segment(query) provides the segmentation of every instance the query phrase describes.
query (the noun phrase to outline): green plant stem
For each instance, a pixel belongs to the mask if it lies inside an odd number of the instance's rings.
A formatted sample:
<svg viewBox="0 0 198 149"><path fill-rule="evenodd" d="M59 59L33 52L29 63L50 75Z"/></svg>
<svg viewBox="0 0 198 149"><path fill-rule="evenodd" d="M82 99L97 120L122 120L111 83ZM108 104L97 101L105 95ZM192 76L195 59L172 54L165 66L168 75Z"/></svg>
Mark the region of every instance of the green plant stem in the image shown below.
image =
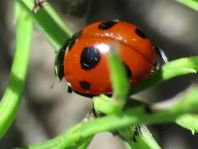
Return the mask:
<svg viewBox="0 0 198 149"><path fill-rule="evenodd" d="M146 126L141 125L140 130L135 129L140 127L134 126L128 127L116 130L120 137L125 143L126 146L127 144L127 148L132 148L143 149L141 148L150 149L160 149L160 147L154 139L147 128L146 127ZM94 106L95 110L99 113L102 113L106 115L111 114L114 110L114 106L112 106L111 101L111 99L110 99L104 95L99 95L101 96L95 97L93 98ZM137 107L137 105L148 106L147 104L141 102L135 101L135 99L132 100L136 102L126 103L129 104L130 104L130 108L135 107ZM138 141L135 141L136 140Z"/></svg>
<svg viewBox="0 0 198 149"><path fill-rule="evenodd" d="M175 77L192 73L195 74L198 72L198 56L192 56L194 57L183 58L175 60L165 65L164 65L160 68L149 78L140 84L135 87L132 88L130 92L132 93L130 94L134 94L141 91L158 84L168 80ZM110 98L105 96L106 95L101 95L97 97L94 97L93 99L95 110L99 112L100 113L106 113L104 114L114 113L111 111L115 111L115 107L113 106L112 105Z"/></svg>
<svg viewBox="0 0 198 149"><path fill-rule="evenodd" d="M87 122L77 126L75 129L70 130L55 138L39 144L30 145L29 149L35 149L40 148L38 149L47 148L53 148L57 149L66 148L70 148L71 143L73 145L78 142L86 139L99 132L104 131L110 131L119 129L132 126L139 124L152 124L157 123L174 122L176 118L186 113L193 112L197 110L198 104L198 91L197 93L198 88L194 88L185 96L180 99L174 104L170 106L165 110L161 110L153 111L149 114L145 108L146 107L139 106L141 107L134 108L129 110L124 113L117 114L95 119L94 120L90 120Z"/></svg>
<svg viewBox="0 0 198 149"><path fill-rule="evenodd" d="M124 144L126 149L133 149L129 143L127 141L123 140L123 144Z"/></svg>
<svg viewBox="0 0 198 149"><path fill-rule="evenodd" d="M122 62L120 59L119 54L119 47L116 45L113 44L109 46L109 51L107 55L107 58L110 70L112 87L113 92L113 96L114 97L110 98L104 95L97 96L93 98L94 106L94 108L98 114L102 113L107 115L110 114L117 113L121 112L121 111L125 105L128 96L129 90L129 86L126 71ZM107 103L108 104L103 104L103 103Z"/></svg>
<svg viewBox="0 0 198 149"><path fill-rule="evenodd" d="M126 71L122 62L120 59L119 54L119 49L118 45L113 44L109 46L109 51L107 55L107 58L110 70L111 77L111 81L113 93L113 97L111 98L108 97L104 95L93 97L94 107L94 108L98 114L107 114L105 115L116 113L122 112L121 111L125 105L128 96L129 90L129 85L127 77Z"/></svg>
<svg viewBox="0 0 198 149"><path fill-rule="evenodd" d="M138 92L142 91L146 89L154 86L155 85L160 84L160 83L171 79L175 77L194 73L194 74L198 72L198 56L192 56L194 57L182 58L178 59L170 62L171 63L166 64L160 68L149 78L140 84L133 88L131 88L130 93L133 94L137 93Z"/></svg>
<svg viewBox="0 0 198 149"><path fill-rule="evenodd" d="M197 11L198 11L198 1L196 0L177 0L178 2L188 7Z"/></svg>
<svg viewBox="0 0 198 149"><path fill-rule="evenodd" d="M84 142L80 145L75 147L75 148L80 149L87 149L89 145L93 138L91 137L87 139L83 141Z"/></svg>
<svg viewBox="0 0 198 149"><path fill-rule="evenodd" d="M95 111L99 114L103 114L107 115L112 114L119 113L123 108L125 106L129 91L129 86L126 71L124 68L123 64L120 59L118 51L119 51L119 47L115 45L111 45L110 47L110 51L108 54L108 63L110 68L112 84L113 88L113 96L114 97L110 98L104 95L101 95L93 98L94 106ZM145 131L138 135L138 140L138 142L134 142L133 138L137 136L133 136L138 132L135 131L135 127L133 126L134 127L129 127L116 130L121 138L122 139L127 143L129 148L135 148L139 149L143 148L148 149L160 149L159 145L158 145L149 133Z"/></svg>
<svg viewBox="0 0 198 149"><path fill-rule="evenodd" d="M144 88L156 83L156 84L169 79L178 75L182 75L190 73L196 73L198 70L198 57L193 57L189 58L185 58L174 61L166 65L165 65L156 72L153 77L148 80L142 84L141 84L139 90L144 89ZM110 98L105 96L106 95L101 95L97 97L95 97L93 98L94 106L95 110L99 113L102 113L107 115L114 112L116 107L112 106L112 102ZM160 148L159 146L152 137L149 133L145 134L139 136L142 136L139 138L141 138L139 142L135 144L135 147L139 146L144 145L144 147L148 148L152 146L154 147L152 148ZM120 130L118 130L119 133L125 135L122 137L126 139L124 140L130 141L130 136L127 136L127 134L134 134L134 130L130 127ZM132 142L131 142L127 144L132 146L132 148L134 147L134 143ZM183 124L183 126L187 127L188 121L187 122L185 121L187 124ZM138 86L137 88L134 89L138 89ZM134 90L133 90L131 91L136 91ZM195 127L194 130L196 130Z"/></svg>
<svg viewBox="0 0 198 149"><path fill-rule="evenodd" d="M111 82L113 90L113 96L110 100L112 101L112 104L114 104L115 108L114 112L118 112L123 109L124 106L126 102L127 96L128 98L129 89L129 85L127 77L126 71L122 62L119 55L119 46L114 44L112 44L111 46L110 44L110 49L108 55L108 62L110 70L111 78Z"/></svg>
<svg viewBox="0 0 198 149"><path fill-rule="evenodd" d="M44 34L53 46L54 46L55 52L58 52L64 45L64 44L68 38L72 35L72 32L66 27L64 23L60 18L56 12L50 5L49 3L45 5L35 13L33 12L34 2L33 0L16 0L16 1L36 22L39 26L41 30L42 30Z"/></svg>
<svg viewBox="0 0 198 149"><path fill-rule="evenodd" d="M29 57L32 38L33 24L32 18L31 20L26 13L21 11L19 17L17 21L16 45L16 49L14 58L9 78L9 81L3 96L0 103L0 138L3 136L13 121L15 117L17 110L18 110L21 97L24 87L29 61Z"/></svg>
<svg viewBox="0 0 198 149"><path fill-rule="evenodd" d="M177 118L176 121L176 123L184 128L188 129L189 130L194 134L196 132L197 134L198 130L198 115L196 114L184 114L186 115L182 115L182 116Z"/></svg>
<svg viewBox="0 0 198 149"><path fill-rule="evenodd" d="M157 142L156 142L152 136L152 135L149 131L146 126L142 125L138 125L140 126L136 126L125 128L118 130L119 135L120 133L121 138L123 138L129 147L133 149L161 149Z"/></svg>

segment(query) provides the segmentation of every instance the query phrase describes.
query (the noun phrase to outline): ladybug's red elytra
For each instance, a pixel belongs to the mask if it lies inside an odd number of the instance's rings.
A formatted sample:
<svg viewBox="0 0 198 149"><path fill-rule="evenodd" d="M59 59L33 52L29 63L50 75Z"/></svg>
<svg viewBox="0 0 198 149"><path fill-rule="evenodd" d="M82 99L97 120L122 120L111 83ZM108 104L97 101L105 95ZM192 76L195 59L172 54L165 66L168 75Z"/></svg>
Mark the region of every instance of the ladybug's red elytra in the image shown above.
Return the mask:
<svg viewBox="0 0 198 149"><path fill-rule="evenodd" d="M151 41L139 28L132 24L125 22L117 20L110 20L112 21L97 22L89 25L85 27L79 32L73 35L72 38L67 41L64 48L60 51L56 58L55 65L55 69L56 73L60 80L64 76L70 88L71 89L80 94L88 96L92 96L100 94L111 94L112 92L111 82L106 55L109 49L108 47L113 43L117 44L119 48L120 57L124 64L126 68L130 83L133 87L147 78L155 71L157 62L157 53L156 48Z"/></svg>

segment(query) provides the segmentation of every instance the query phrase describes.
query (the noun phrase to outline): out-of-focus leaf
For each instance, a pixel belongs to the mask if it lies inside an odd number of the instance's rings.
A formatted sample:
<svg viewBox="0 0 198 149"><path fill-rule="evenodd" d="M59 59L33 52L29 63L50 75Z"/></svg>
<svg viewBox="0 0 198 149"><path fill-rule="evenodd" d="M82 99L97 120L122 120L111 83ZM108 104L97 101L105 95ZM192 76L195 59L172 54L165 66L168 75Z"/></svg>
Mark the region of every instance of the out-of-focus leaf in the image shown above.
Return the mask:
<svg viewBox="0 0 198 149"><path fill-rule="evenodd" d="M21 99L21 97L24 87L25 84L29 61L29 57L31 46L32 41L33 21L30 17L28 17L27 13L23 11L20 7L17 7L17 22L16 45L16 49L14 58L9 78L9 81L3 96L0 103L0 138L4 135L7 130L12 123L15 117L17 111L19 107Z"/></svg>

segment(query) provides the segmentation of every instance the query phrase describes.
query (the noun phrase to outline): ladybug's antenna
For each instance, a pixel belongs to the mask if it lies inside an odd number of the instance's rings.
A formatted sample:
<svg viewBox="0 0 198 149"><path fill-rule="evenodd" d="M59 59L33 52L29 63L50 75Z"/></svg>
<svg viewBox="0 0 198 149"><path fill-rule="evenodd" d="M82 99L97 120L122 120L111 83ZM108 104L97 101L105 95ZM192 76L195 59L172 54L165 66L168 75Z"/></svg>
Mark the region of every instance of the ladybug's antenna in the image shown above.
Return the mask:
<svg viewBox="0 0 198 149"><path fill-rule="evenodd" d="M155 47L156 50L162 61L162 62L166 64L167 63L169 63L168 57L167 56L163 50L157 47Z"/></svg>

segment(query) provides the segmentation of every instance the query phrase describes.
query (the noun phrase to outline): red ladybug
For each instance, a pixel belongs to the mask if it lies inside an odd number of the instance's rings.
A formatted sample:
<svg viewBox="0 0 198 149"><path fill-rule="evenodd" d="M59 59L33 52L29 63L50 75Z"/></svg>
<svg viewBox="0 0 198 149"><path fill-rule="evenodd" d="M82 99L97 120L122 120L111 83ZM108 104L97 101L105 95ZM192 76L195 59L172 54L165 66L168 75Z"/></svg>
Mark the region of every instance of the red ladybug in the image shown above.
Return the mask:
<svg viewBox="0 0 198 149"><path fill-rule="evenodd" d="M97 22L87 26L81 31L73 35L73 37L67 41L65 47L61 50L57 56L55 64L55 69L56 73L60 80L64 76L70 88L71 89L80 94L88 96L93 96L99 94L111 94L112 92L111 83L108 66L107 62L106 55L109 49L110 44L114 43L119 45L119 49L120 57L123 62L128 74L130 84L133 86L141 82L150 76L155 70L157 62L157 54L156 47L152 43L150 39L138 28L134 25L129 23L117 20L110 20L112 21Z"/></svg>

